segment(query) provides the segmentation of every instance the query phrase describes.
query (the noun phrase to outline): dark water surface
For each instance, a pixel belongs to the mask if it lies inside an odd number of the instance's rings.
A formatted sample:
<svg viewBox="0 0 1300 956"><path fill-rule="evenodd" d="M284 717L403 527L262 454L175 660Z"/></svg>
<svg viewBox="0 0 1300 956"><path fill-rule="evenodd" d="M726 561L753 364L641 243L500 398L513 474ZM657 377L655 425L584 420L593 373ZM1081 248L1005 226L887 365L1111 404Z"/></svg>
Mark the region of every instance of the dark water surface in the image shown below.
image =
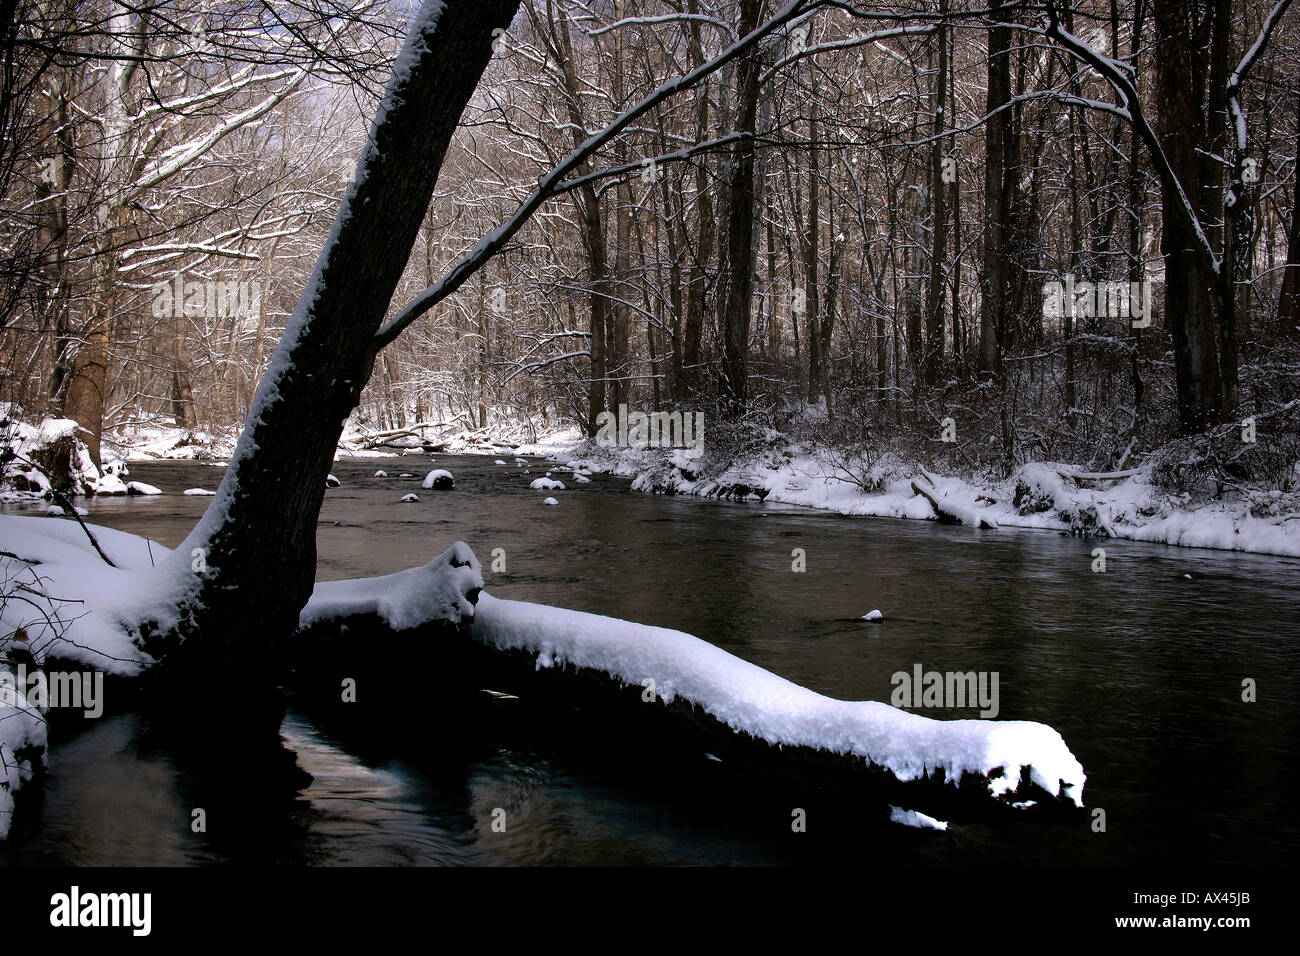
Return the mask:
<svg viewBox="0 0 1300 956"><path fill-rule="evenodd" d="M791 834L789 809L703 765L663 771L554 738L513 718L508 703L488 721L439 722L392 744L321 724L291 707L281 734L313 781L303 792L248 810L260 823L248 840L222 841L189 832L195 786L180 760L131 714L103 718L52 745L43 800L16 825L1 858L13 864L133 865L262 862L329 864L783 864L854 858L890 863L1288 863L1300 849L1294 767L1299 741L1300 561L1013 530L978 531L923 522L852 518L759 503L726 503L631 493L623 480L599 477L561 492L536 493L527 486L547 465L497 467L492 458L421 455L336 462L341 487L328 491L318 530L321 580L389 573L426 562L459 539L480 556L489 592L685 630L818 692L842 698L888 700L894 671L998 671L1000 719L1032 719L1058 728L1088 774L1084 803L1105 811L1104 833L1083 822L920 831L882 822L881 808L848 793L833 812L809 816L807 833ZM180 495L186 487L216 488L222 468L182 462L134 464L130 477L162 487L162 497L95 500L88 520L178 545L210 500ZM446 467L457 476L452 492L423 491L417 484L429 467ZM508 807L508 832L491 832L492 811ZM1092 550L1106 548L1107 573L1092 573ZM806 549L807 573L791 572L793 548ZM1240 699L1246 677L1259 685L1256 703ZM505 549L506 572L488 570L496 548ZM928 717L975 717L974 711L928 710ZM883 625L856 620L873 607L885 612Z"/></svg>

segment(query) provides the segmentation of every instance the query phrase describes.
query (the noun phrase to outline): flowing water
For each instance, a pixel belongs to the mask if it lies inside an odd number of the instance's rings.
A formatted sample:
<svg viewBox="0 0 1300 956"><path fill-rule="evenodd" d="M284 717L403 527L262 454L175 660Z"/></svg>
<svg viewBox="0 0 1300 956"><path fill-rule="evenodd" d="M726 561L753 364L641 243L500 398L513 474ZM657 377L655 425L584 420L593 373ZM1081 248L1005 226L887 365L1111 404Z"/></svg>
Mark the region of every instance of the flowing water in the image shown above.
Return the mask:
<svg viewBox="0 0 1300 956"><path fill-rule="evenodd" d="M562 492L538 493L528 487L548 466L496 466L490 457L414 456L336 462L342 486L328 491L318 529L320 579L377 575L424 563L457 539L468 542L482 561L490 593L685 630L805 686L839 698L889 700L896 671L997 671L999 719L1036 719L1057 728L1086 769L1088 820L1074 824L963 825L941 832L881 823L880 808L847 793L833 811L809 816L807 833L791 834L791 811L742 781L719 779L712 765L650 766L541 731L503 706L488 719L428 727L393 744L316 722L291 705L281 736L313 781L299 793L247 801L243 840L191 833L191 813L201 790L178 753L134 714L105 717L53 742L43 797L16 825L0 860L15 864L191 864L264 861L321 864L786 864L869 854L878 863L1278 863L1293 860L1300 843L1294 788L1300 691L1295 662L1300 646L1300 561L1004 529L979 531L924 522L853 518L770 504L720 502L632 493L624 480L600 477ZM93 500L89 520L177 545L209 501L180 495L185 487L217 487L222 468L191 462L133 464L131 477L161 487L163 497ZM430 467L448 467L457 477L454 491L423 491L417 482ZM492 831L493 809L509 807L507 832ZM1107 550L1106 573L1092 572L1094 547ZM975 711L927 710L928 717L975 717ZM1257 681L1257 701L1241 700L1246 678ZM858 619L874 607L886 615L878 626ZM791 571L796 547L806 554L806 572ZM497 548L504 550L505 572L488 570ZM421 501L398 503L411 490Z"/></svg>

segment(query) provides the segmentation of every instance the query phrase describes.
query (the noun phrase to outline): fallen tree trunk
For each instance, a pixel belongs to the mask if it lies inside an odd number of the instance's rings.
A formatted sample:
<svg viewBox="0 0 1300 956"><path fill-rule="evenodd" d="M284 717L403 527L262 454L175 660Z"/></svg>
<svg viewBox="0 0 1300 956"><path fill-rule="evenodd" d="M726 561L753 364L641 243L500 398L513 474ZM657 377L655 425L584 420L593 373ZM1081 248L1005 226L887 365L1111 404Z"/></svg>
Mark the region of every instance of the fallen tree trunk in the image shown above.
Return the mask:
<svg viewBox="0 0 1300 956"><path fill-rule="evenodd" d="M589 614L481 596L472 621L459 630L473 643L455 657L480 686L563 707L581 707L594 723L617 719L645 723L758 776L819 789L859 788L862 794L950 819L983 819L1016 816L1077 816L1082 807L1083 770L1057 733L1046 725L1025 721L934 720L877 702L849 702L825 698L690 635Z"/></svg>
<svg viewBox="0 0 1300 956"><path fill-rule="evenodd" d="M955 504L938 498L921 487L916 480L912 480L911 485L914 492L927 500L935 512L939 523L956 524L964 524L980 528L989 529L996 527L994 523L970 509L965 509L964 515Z"/></svg>

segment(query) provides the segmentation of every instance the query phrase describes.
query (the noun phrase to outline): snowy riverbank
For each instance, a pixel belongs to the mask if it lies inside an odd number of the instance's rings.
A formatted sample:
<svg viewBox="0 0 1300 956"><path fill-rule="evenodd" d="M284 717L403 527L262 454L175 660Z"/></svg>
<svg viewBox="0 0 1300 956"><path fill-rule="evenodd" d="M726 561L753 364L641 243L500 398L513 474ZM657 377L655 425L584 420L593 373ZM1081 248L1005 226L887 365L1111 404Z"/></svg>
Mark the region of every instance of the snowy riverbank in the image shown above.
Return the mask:
<svg viewBox="0 0 1300 956"><path fill-rule="evenodd" d="M519 448L521 454L540 455L600 473L631 478L634 491L772 501L859 516L958 521L972 527L1017 527L1182 546L1300 557L1300 491L1221 489L1219 495L1164 492L1155 485L1152 463L1110 476L1091 474L1076 466L1050 462L1029 462L1004 481L979 483L933 473L888 455L870 463L851 459L836 451L777 442L762 456L710 469L708 457L692 461L681 451L598 447L571 431Z"/></svg>
<svg viewBox="0 0 1300 956"><path fill-rule="evenodd" d="M887 453L867 462L840 450L802 445L773 432L764 451L727 462L707 453L701 458L689 458L684 450L600 447L571 427L529 443L520 427L500 434L481 429L445 434L434 442L443 453L539 456L599 473L630 478L636 491L785 503L848 515L954 521L973 527L1015 527L1181 546L1300 557L1300 470L1288 490L1217 487L1199 492L1162 490L1154 476L1155 461L1104 476L1061 462L1029 462L1002 481L977 481L935 473ZM126 461L166 459L224 462L233 447L234 435L219 431L191 432L159 425L121 431L105 439L103 476L91 463L79 441L72 457L81 467L73 492L128 493ZM351 426L342 437L337 457L388 457L421 453L433 440L406 433L379 447L365 447L374 437ZM24 455L62 435L59 421L45 421L36 426L16 425L12 437ZM26 467L20 480L0 490L0 498L48 497L48 481Z"/></svg>

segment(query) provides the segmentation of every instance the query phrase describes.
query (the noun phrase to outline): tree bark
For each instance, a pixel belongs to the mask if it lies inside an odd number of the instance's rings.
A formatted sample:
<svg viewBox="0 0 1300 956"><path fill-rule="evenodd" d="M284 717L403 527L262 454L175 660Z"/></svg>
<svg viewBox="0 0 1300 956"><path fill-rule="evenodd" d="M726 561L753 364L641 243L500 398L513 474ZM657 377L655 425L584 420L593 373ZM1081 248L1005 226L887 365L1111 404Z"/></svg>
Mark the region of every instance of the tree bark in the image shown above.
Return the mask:
<svg viewBox="0 0 1300 956"><path fill-rule="evenodd" d="M1166 309L1173 334L1180 429L1185 435L1198 432L1220 421L1223 387L1220 363L1221 300L1217 294L1217 278L1206 263L1188 217L1171 212L1182 199L1164 183L1162 189L1162 252L1165 258ZM1153 13L1157 31L1157 91L1159 110L1157 134L1174 173L1189 201L1205 206L1206 197L1214 193L1204 179L1208 169L1199 151L1208 143L1207 117L1204 109L1207 71L1196 30L1196 3L1185 0L1154 0Z"/></svg>
<svg viewBox="0 0 1300 956"><path fill-rule="evenodd" d="M948 64L946 28L941 24L937 33L936 41L939 47L938 68L934 94L934 139L931 146L930 168L933 230L929 282L926 305L926 332L924 374L925 383L932 387L937 384L944 345L945 257L947 238L947 215L943 177L943 134L946 123L945 110ZM940 16L947 13L947 0L940 0L939 8Z"/></svg>
<svg viewBox="0 0 1300 956"><path fill-rule="evenodd" d="M737 102L737 130L750 136L739 141L732 150L727 239L728 251L727 275L728 281L724 319L723 394L735 414L742 410L747 398L748 351L752 306L755 200L753 135L756 130L759 62L756 46L738 61L736 72ZM760 0L742 0L738 36L745 36L758 27Z"/></svg>
<svg viewBox="0 0 1300 956"><path fill-rule="evenodd" d="M1001 21L1008 5L1006 0L995 0L991 16L995 23L990 29L988 45L988 89L986 102L987 112L1000 111L987 122L985 131L986 147L984 234L984 263L979 362L981 373L997 376L1001 374L1001 353L1008 308L1010 279L1008 258L1010 205L1007 184L1007 166L1013 132L1012 114L1006 107L1011 101L1010 67L1011 27Z"/></svg>
<svg viewBox="0 0 1300 956"><path fill-rule="evenodd" d="M1300 320L1300 136L1297 136L1296 156L1291 213L1291 219L1288 238L1288 251L1278 308L1278 326L1279 334L1286 337L1296 337ZM1297 96L1297 118L1300 123L1300 96Z"/></svg>
<svg viewBox="0 0 1300 956"><path fill-rule="evenodd" d="M359 173L345 196L331 234L259 388L243 434L215 499L188 538L155 572L179 593L177 621L142 627L142 646L156 657L170 655L208 666L253 653L293 632L314 584L316 523L338 438L375 365L378 331L425 214L446 151L463 111L492 55L493 28L509 26L519 0L429 1L415 18L359 164Z"/></svg>

